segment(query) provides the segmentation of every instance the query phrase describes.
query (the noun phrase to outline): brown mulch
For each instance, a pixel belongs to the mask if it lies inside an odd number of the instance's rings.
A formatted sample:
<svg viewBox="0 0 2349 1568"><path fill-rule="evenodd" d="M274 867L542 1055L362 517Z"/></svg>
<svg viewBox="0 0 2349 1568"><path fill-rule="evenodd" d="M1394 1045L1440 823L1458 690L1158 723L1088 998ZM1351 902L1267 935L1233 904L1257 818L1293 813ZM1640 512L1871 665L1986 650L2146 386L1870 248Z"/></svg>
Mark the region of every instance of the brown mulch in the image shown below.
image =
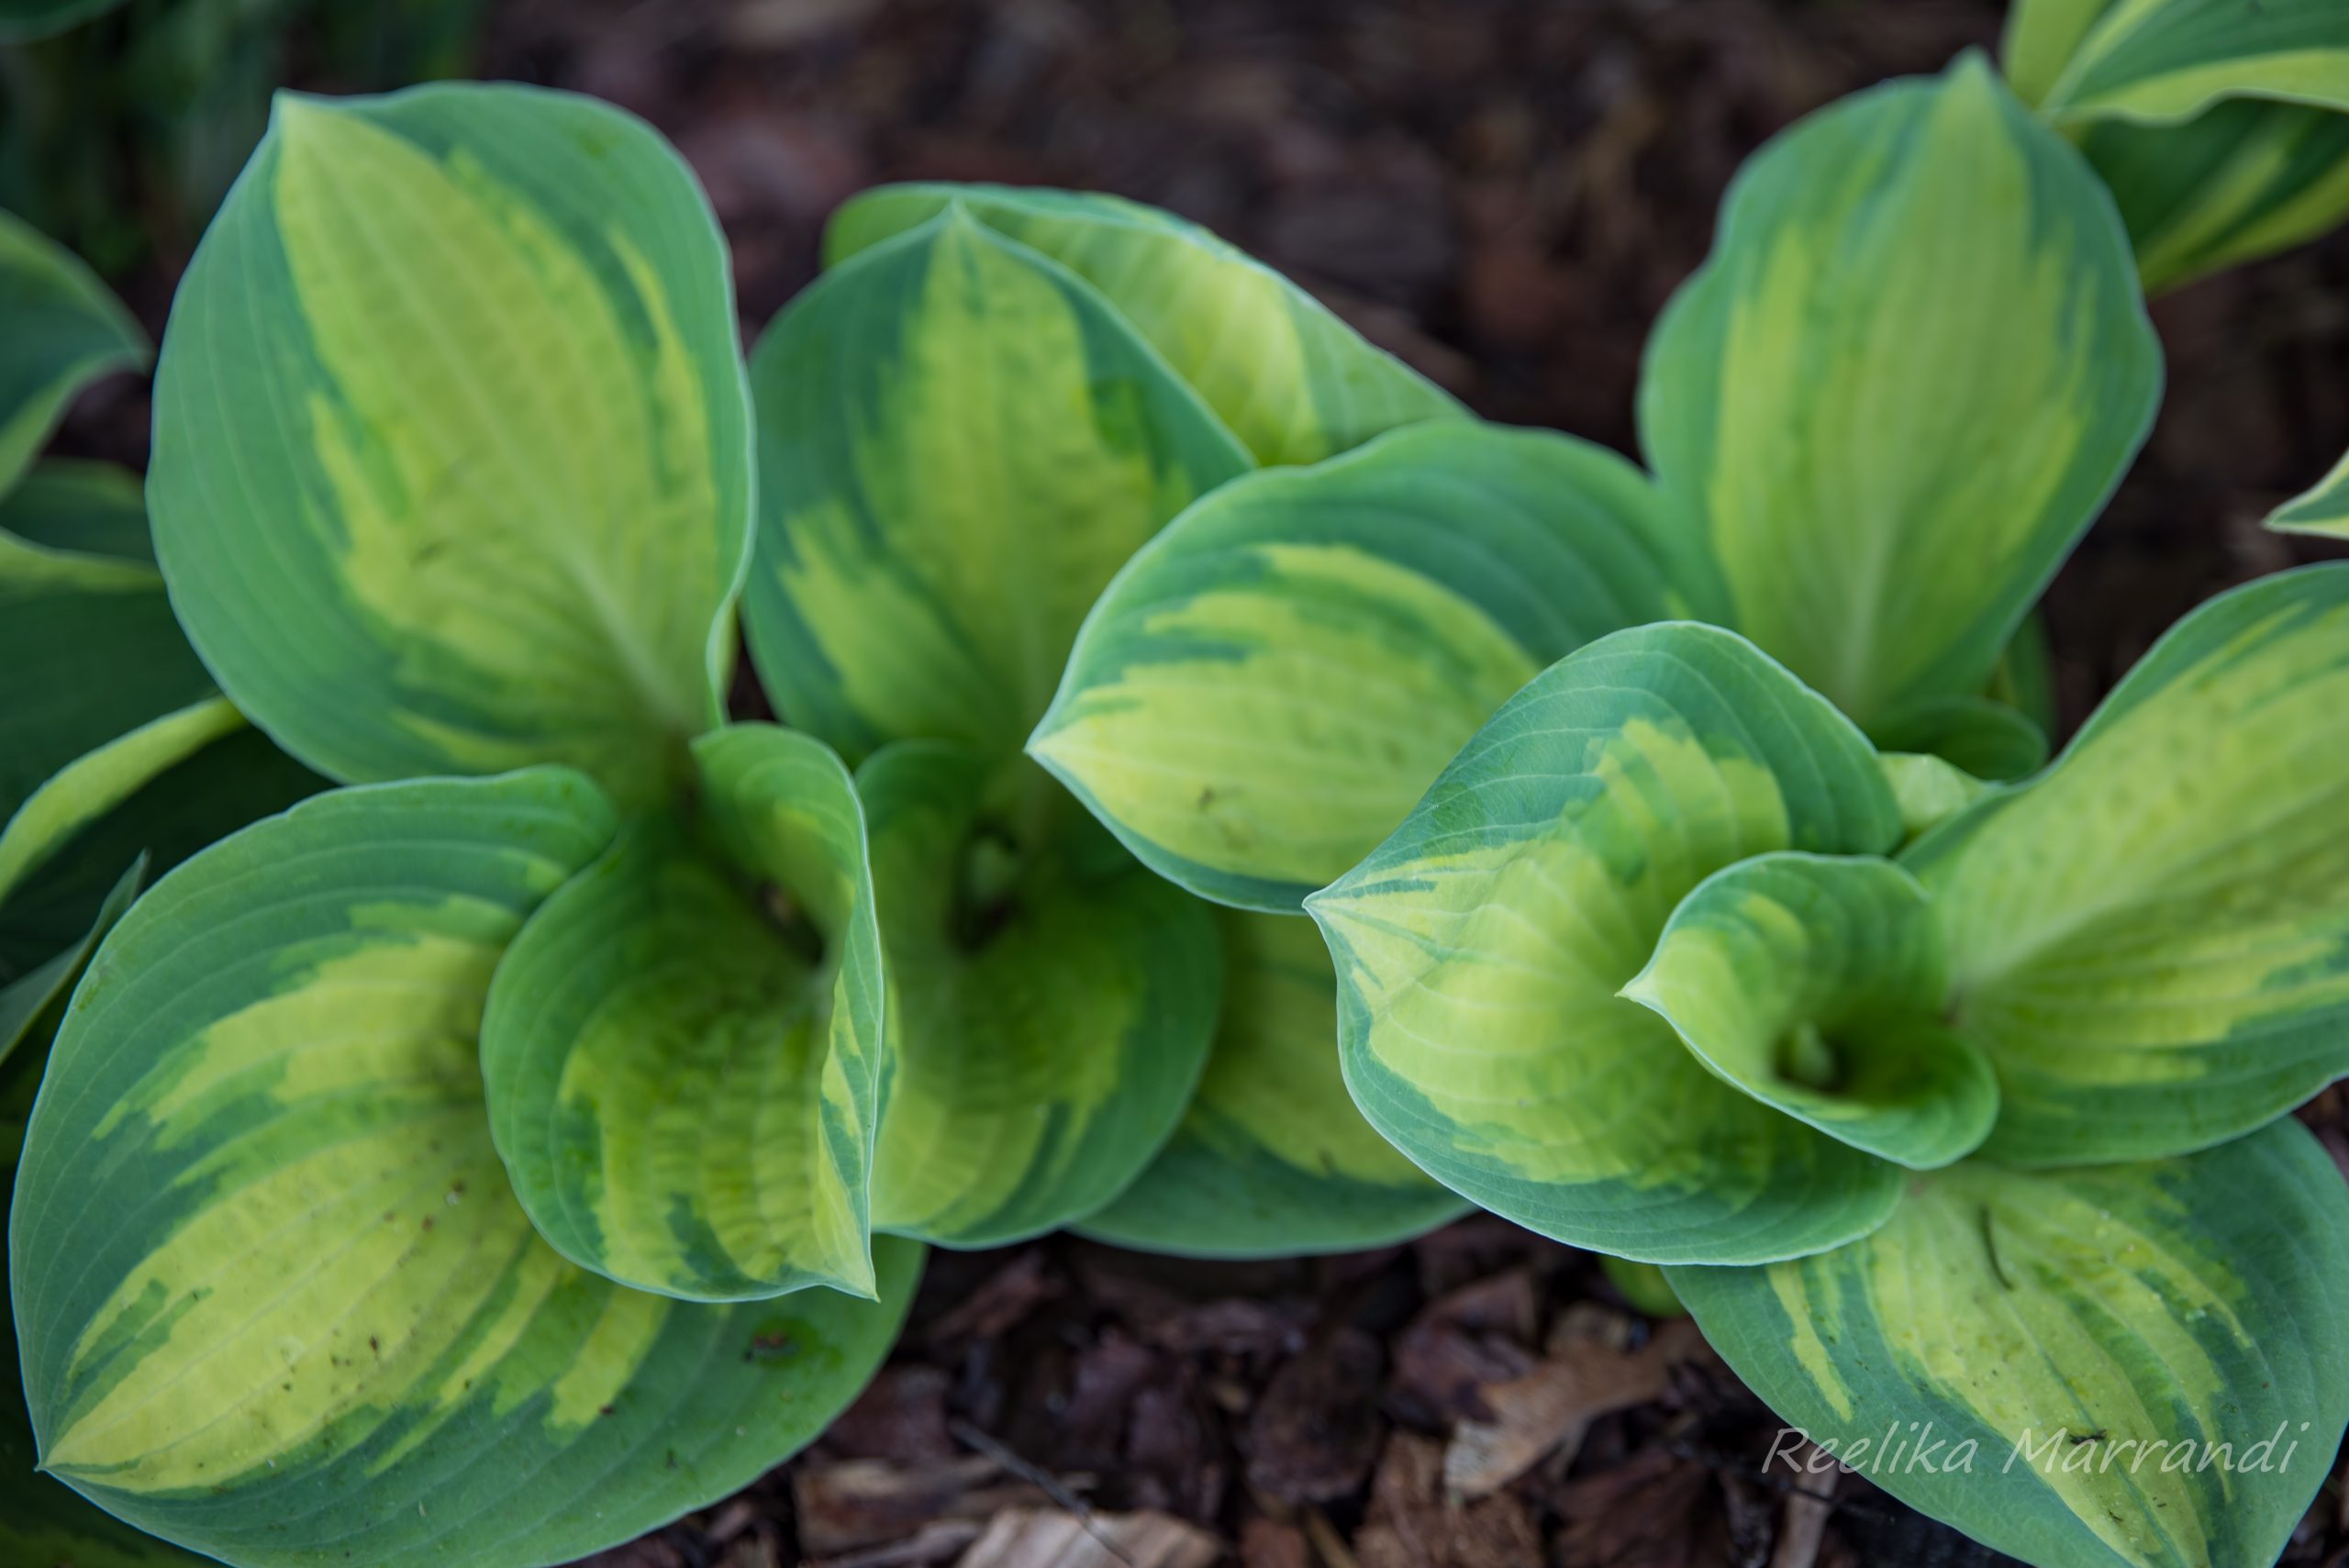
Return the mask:
<svg viewBox="0 0 2349 1568"><path fill-rule="evenodd" d="M675 139L707 183L734 247L746 332L753 333L814 273L821 221L847 195L886 179L983 179L1102 188L1173 207L1261 254L1486 415L1633 448L1632 391L1648 324L1708 245L1719 196L1739 162L1775 129L1844 92L1995 40L2001 7L1974 0L498 0L482 72L588 90L640 111ZM1586 1256L1480 1218L1403 1249L1318 1262L1210 1265L1136 1257L1062 1237L1001 1253L935 1256L910 1330L883 1377L817 1449L729 1502L596 1562L599 1568L781 1568L781 1564L1291 1568L1842 1568L2003 1562L1855 1478L1763 1473L1776 1421L1685 1331L1630 1313ZM2336 239L2160 301L2172 390L2150 448L2047 600L2066 721L2075 724L2161 629L2219 588L2333 550L2263 533L2256 519L2349 448L2349 240ZM128 457L144 446L139 393L117 387L77 417L71 441ZM2349 1553L2349 1518L2332 1483L2286 1562L2338 1563ZM169 260L128 292L153 326L168 295ZM2349 1156L2338 1094L2310 1117Z"/></svg>

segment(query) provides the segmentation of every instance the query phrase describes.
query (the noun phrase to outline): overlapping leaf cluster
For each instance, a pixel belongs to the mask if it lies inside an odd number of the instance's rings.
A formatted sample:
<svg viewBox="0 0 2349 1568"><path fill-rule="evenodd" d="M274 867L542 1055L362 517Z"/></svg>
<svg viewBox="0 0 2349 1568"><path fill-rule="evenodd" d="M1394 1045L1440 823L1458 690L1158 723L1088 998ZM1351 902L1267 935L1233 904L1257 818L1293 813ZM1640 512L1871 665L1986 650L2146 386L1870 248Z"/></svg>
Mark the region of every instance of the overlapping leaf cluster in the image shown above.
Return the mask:
<svg viewBox="0 0 2349 1568"><path fill-rule="evenodd" d="M1833 1442L1924 1431L1983 1458L1969 1471L1871 1471L1890 1490L2036 1563L2272 1562L2321 1470L2234 1472L2221 1459L2279 1430L2328 1451L2349 1413L2349 1357L2332 1326L2349 1295L2349 1196L2312 1138L2281 1115L2349 1066L2349 868L2336 825L2349 785L2349 567L2315 568L2254 584L2205 607L2151 654L2051 768L2000 659L2034 598L2136 451L2161 384L2128 236L2090 166L1974 61L1936 82L1898 83L1823 110L1756 156L1731 192L1713 256L1667 308L1648 350L1639 406L1648 473L1558 436L1422 427L1300 473L1243 478L1189 511L1135 558L1094 611L1033 747L1154 868L1210 897L1312 914L1337 961L1346 1084L1372 1125L1448 1187L1549 1236L1658 1264L1731 1363L1786 1416ZM2056 1462L2004 1465L2061 1430Z"/></svg>
<svg viewBox="0 0 2349 1568"><path fill-rule="evenodd" d="M2065 1428L2086 1447L2337 1438L2349 1411L2349 1192L2285 1110L2349 1068L2348 566L2255 583L2181 624L2050 767L2030 606L2144 439L2162 376L2140 291L2310 232L2344 42L2321 7L2152 0L2022 8L2009 61L2037 117L1978 60L1835 105L1765 150L1731 193L1714 254L1658 324L1641 389L1644 469L1572 437L1482 425L1274 273L1186 223L1108 198L964 186L872 192L834 220L824 276L741 358L722 241L689 174L649 129L599 104L515 88L433 88L372 101L286 98L177 298L158 378L152 544L124 478L29 459L72 386L144 350L88 277L27 233L0 228L0 305L29 324L0 383L0 654L17 660L0 794L0 1130L21 1154L8 1242L27 1408L0 1411L0 1547L83 1561L169 1559L50 1480L155 1535L239 1563L560 1561L733 1489L812 1437L879 1363L930 1244L979 1247L1063 1226L1170 1252L1250 1254L1372 1245L1480 1205L1555 1237L1667 1270L1715 1345L1780 1410L1821 1438L1930 1421L2001 1459L2019 1435ZM1994 1544L2043 1564L2269 1562L2321 1476L2137 1465L1877 1477ZM2158 118L2199 148L2249 104L2301 182L2202 179L2155 224L2107 137Z"/></svg>

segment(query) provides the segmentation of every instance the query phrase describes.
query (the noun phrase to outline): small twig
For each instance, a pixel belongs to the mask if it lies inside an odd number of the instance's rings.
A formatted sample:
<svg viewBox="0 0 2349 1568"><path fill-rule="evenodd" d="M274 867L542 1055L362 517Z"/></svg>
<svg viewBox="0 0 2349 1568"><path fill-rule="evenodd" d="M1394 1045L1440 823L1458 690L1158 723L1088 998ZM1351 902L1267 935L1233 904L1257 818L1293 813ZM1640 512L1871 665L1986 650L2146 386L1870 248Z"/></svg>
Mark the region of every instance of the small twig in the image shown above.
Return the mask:
<svg viewBox="0 0 2349 1568"><path fill-rule="evenodd" d="M950 1419L947 1429L952 1438L1000 1465L1004 1470L1039 1488L1053 1503L1071 1515L1103 1549L1130 1568L1140 1568L1119 1543L1098 1527L1093 1507L1052 1473L1033 1464L991 1435L960 1418Z"/></svg>

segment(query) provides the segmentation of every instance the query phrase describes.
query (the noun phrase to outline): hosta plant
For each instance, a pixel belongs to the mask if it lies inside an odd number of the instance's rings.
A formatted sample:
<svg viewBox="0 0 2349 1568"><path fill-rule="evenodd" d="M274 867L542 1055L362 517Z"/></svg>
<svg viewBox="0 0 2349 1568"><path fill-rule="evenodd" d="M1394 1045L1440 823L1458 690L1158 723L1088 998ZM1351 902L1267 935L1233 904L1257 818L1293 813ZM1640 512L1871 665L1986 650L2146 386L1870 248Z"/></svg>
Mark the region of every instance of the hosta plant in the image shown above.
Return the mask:
<svg viewBox="0 0 2349 1568"><path fill-rule="evenodd" d="M150 500L157 555L202 670L294 756L346 785L194 856L122 917L73 996L25 1138L8 1244L26 1400L48 1473L153 1534L237 1562L558 1562L611 1543L738 1486L807 1441L877 1366L910 1294L920 1250L865 1227L886 994L862 807L838 759L806 735L722 721L736 594L751 543L751 433L723 247L691 176L650 130L603 106L516 89L440 90L346 105L289 99L182 285L159 371Z"/></svg>
<svg viewBox="0 0 2349 1568"><path fill-rule="evenodd" d="M2148 291L2173 287L2228 266L2284 250L2332 228L2349 215L2349 8L2321 0L2018 0L2009 14L2004 50L2006 70L2018 93L2079 143L2112 190L2130 230ZM2281 530L2339 535L2349 532L2349 459L2307 493L2286 503L2269 520Z"/></svg>
<svg viewBox="0 0 2349 1568"><path fill-rule="evenodd" d="M894 985L891 1097L875 1159L874 1223L952 1246L986 1245L1073 1222L1105 1239L1182 1252L1292 1252L1376 1244L1423 1229L1464 1207L1376 1138L1347 1101L1333 1056L1335 993L1325 951L1293 925L1216 908L1150 873L1022 751L1102 585L1174 516L1254 472L1273 479L1418 421L1471 439L1474 428L1445 395L1364 341L1291 284L1196 228L1132 203L1063 193L908 185L852 201L829 227L828 272L768 329L751 359L761 462L759 542L743 606L750 644L767 693L783 714L853 761L871 824L874 880Z"/></svg>
<svg viewBox="0 0 2349 1568"><path fill-rule="evenodd" d="M1712 258L1667 308L1648 353L1639 414L1652 473L1559 436L1422 427L1297 473L1242 477L1189 509L1106 590L1030 747L1151 864L1210 898L1312 914L1336 959L1345 1081L1370 1122L1445 1185L1542 1233L1660 1264L1726 1359L1788 1418L1843 1452L1865 1437L1906 1457L1863 1468L1887 1489L2040 1565L2269 1563L2300 1515L2348 1418L2349 1194L2318 1146L2282 1113L2349 1068L2349 874L2335 821L2348 786L2349 568L2319 568L2245 588L2197 614L2145 661L2055 765L2011 786L1984 783L1948 759L2032 772L2030 728L1986 695L2018 622L2136 450L2161 382L2125 230L2082 157L1969 59L1939 81L1894 83L1822 111L1756 156L1730 194ZM2280 1430L2265 1466L2225 1462Z"/></svg>
<svg viewBox="0 0 2349 1568"><path fill-rule="evenodd" d="M1206 897L1290 913L1390 832L1468 736L1538 671L1603 633L1678 615L1738 629L1842 707L1887 750L1940 753L1974 774L2021 775L2043 760L2045 741L2024 714L1987 695L2025 613L2135 453L2159 398L2160 359L2110 200L2072 148L2029 116L1972 57L1941 79L1888 84L1816 115L1752 160L1731 192L1713 259L1668 306L1645 356L1639 417L1652 473L1571 436L1430 423L1307 469L1245 475L1190 509L1120 573L1094 609L1030 749L1152 867Z"/></svg>
<svg viewBox="0 0 2349 1568"><path fill-rule="evenodd" d="M1469 427L1453 404L1272 273L1186 224L1108 199L906 188L861 200L834 228L837 265L771 330L744 376L722 243L684 166L638 122L593 102L521 89L435 88L374 100L285 99L175 299L156 386L153 541L212 723L259 728L341 789L234 835L167 876L108 935L59 1031L25 1146L9 1247L29 1417L49 1473L155 1535L238 1562L554 1562L625 1537L738 1486L811 1438L875 1367L911 1291L922 1240L978 1246L1066 1224L1168 1251L1255 1254L1365 1245L1418 1232L1466 1207L1377 1136L1347 1099L1335 1059L1335 975L1309 924L1223 912L1149 873L1020 750L1100 584L1182 506L1260 464L1309 462L1419 419ZM796 727L729 722L736 595L749 572L748 621L769 698ZM87 817L114 775L74 763L32 797ZM100 628L79 608L42 634L68 650ZM117 744L124 768L166 751L139 730ZM93 1251L86 1215L119 1217Z"/></svg>

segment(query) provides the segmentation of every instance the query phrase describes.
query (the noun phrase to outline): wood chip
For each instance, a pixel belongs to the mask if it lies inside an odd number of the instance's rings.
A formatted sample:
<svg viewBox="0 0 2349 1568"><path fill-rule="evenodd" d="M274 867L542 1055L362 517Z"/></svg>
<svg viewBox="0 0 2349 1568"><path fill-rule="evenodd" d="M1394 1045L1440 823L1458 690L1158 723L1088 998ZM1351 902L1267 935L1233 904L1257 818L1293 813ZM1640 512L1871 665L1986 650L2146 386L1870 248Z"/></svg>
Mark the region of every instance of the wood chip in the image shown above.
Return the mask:
<svg viewBox="0 0 2349 1568"><path fill-rule="evenodd" d="M1469 1499L1487 1496L1517 1478L1554 1451L1577 1443L1594 1418L1662 1397L1675 1367L1708 1352L1693 1325L1684 1321L1664 1325L1644 1347L1626 1353L1602 1335L1562 1335L1543 1362L1526 1376L1480 1388L1482 1402L1492 1413L1492 1420L1460 1422L1444 1460L1445 1481L1451 1490Z"/></svg>
<svg viewBox="0 0 2349 1568"><path fill-rule="evenodd" d="M1206 1531L1170 1516L1156 1513L1096 1514L1085 1521L1060 1510L1013 1510L997 1515L959 1560L957 1568L1210 1568L1223 1554L1219 1542Z"/></svg>

